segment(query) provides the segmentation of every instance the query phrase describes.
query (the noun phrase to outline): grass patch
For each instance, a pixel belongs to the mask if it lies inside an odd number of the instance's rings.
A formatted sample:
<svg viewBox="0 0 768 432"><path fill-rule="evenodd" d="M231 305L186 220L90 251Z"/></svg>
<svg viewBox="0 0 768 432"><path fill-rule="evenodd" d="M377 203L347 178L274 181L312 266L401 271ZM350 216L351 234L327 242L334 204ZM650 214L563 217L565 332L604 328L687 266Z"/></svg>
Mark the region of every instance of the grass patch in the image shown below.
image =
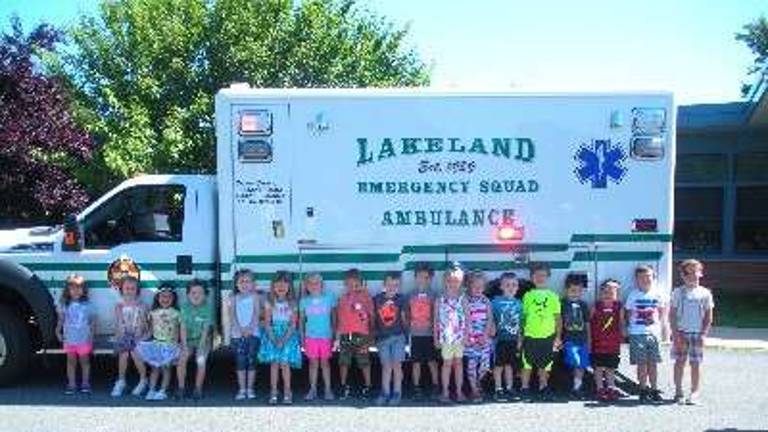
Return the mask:
<svg viewBox="0 0 768 432"><path fill-rule="evenodd" d="M719 293L715 295L714 325L719 326L725 326L745 328L768 328L768 294L727 294Z"/></svg>

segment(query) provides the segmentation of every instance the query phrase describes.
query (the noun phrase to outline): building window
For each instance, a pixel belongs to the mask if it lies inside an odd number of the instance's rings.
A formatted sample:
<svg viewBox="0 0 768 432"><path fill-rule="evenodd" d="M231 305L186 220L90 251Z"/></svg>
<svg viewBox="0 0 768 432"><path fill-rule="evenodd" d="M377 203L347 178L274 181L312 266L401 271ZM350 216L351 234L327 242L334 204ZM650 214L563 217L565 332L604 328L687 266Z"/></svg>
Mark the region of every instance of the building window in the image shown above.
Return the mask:
<svg viewBox="0 0 768 432"><path fill-rule="evenodd" d="M683 154L677 156L676 165L676 181L682 183L721 183L727 181L728 163L726 155L722 154Z"/></svg>
<svg viewBox="0 0 768 432"><path fill-rule="evenodd" d="M722 251L723 188L719 187L678 187L675 191L675 207L674 252L718 254Z"/></svg>
<svg viewBox="0 0 768 432"><path fill-rule="evenodd" d="M735 178L737 182L764 182L768 181L768 170L765 168L768 167L768 153L742 153L735 156L734 166Z"/></svg>
<svg viewBox="0 0 768 432"><path fill-rule="evenodd" d="M736 193L735 247L737 252L764 252L768 251L768 186L751 186L747 187L738 187Z"/></svg>

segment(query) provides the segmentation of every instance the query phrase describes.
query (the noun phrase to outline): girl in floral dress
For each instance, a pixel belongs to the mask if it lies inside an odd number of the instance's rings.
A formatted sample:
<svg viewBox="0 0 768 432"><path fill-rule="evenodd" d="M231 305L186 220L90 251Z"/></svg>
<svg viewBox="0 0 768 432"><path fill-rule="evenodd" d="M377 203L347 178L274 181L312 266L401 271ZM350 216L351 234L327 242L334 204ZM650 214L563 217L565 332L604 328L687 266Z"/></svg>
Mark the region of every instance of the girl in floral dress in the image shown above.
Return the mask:
<svg viewBox="0 0 768 432"><path fill-rule="evenodd" d="M275 405L278 401L278 382L281 374L283 383L283 404L292 404L291 375L291 368L300 368L302 361L297 327L298 321L298 313L297 304L293 298L292 279L290 273L283 271L279 271L272 280L269 297L264 307L265 323L265 336L259 352L258 358L261 363L270 363L270 381L271 391L269 403Z"/></svg>
<svg viewBox="0 0 768 432"><path fill-rule="evenodd" d="M467 339L467 304L466 299L461 293L461 288L464 277L464 272L456 266L445 271L444 280L445 287L443 295L436 300L435 310L434 341L436 346L440 351L443 360L442 371L442 393L440 399L442 403L450 403L450 384L452 372L454 378L456 401L463 403L466 399L462 392L463 380L462 361L465 343Z"/></svg>
<svg viewBox="0 0 768 432"><path fill-rule="evenodd" d="M468 278L468 319L469 335L465 348L465 355L467 359L467 375L471 391L471 397L474 402L481 402L483 398L480 389L480 382L490 370L492 353L493 319L491 302L483 293L485 289L485 275L481 272L477 271L471 273Z"/></svg>

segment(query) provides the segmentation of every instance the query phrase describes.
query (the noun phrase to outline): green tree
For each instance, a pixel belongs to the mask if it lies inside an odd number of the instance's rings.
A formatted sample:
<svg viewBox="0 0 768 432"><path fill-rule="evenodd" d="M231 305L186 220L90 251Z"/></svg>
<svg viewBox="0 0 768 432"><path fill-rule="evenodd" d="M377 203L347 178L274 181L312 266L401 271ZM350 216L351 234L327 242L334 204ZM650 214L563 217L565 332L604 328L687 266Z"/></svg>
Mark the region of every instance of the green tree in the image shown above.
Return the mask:
<svg viewBox="0 0 768 432"><path fill-rule="evenodd" d="M737 33L735 37L738 41L744 42L748 48L752 51L755 57L754 61L747 72L750 75L760 74L762 78L768 70L768 20L762 16L743 26L741 33ZM752 86L748 84L742 84L742 94L747 95L750 91Z"/></svg>
<svg viewBox="0 0 768 432"><path fill-rule="evenodd" d="M215 166L213 102L216 91L232 82L243 81L257 87L362 87L421 86L429 83L429 69L414 50L407 45L407 28L396 27L388 20L358 6L355 0L306 0L295 6L293 0L113 0L102 2L96 16L84 16L71 32L73 48L58 66L68 77L82 107L78 115L99 144L95 159L117 180L140 173L211 172Z"/></svg>

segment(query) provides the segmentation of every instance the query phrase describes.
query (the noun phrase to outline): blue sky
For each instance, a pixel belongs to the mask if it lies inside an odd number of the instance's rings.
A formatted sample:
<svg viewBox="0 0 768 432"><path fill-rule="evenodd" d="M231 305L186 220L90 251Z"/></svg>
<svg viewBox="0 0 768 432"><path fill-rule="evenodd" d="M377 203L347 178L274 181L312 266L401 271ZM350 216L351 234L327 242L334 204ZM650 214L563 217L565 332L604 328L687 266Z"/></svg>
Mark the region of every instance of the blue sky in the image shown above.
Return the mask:
<svg viewBox="0 0 768 432"><path fill-rule="evenodd" d="M678 103L720 102L740 99L740 83L746 79L746 71L752 59L749 50L734 39L734 33L754 17L768 13L768 1L762 0L559 0L359 0L366 6L411 29L410 42L433 67L433 84L441 87L464 88L497 88L544 91L670 90L675 92ZM0 17L6 22L11 13L18 13L26 25L42 20L64 25L73 22L79 12L94 12L96 0L0 0Z"/></svg>

